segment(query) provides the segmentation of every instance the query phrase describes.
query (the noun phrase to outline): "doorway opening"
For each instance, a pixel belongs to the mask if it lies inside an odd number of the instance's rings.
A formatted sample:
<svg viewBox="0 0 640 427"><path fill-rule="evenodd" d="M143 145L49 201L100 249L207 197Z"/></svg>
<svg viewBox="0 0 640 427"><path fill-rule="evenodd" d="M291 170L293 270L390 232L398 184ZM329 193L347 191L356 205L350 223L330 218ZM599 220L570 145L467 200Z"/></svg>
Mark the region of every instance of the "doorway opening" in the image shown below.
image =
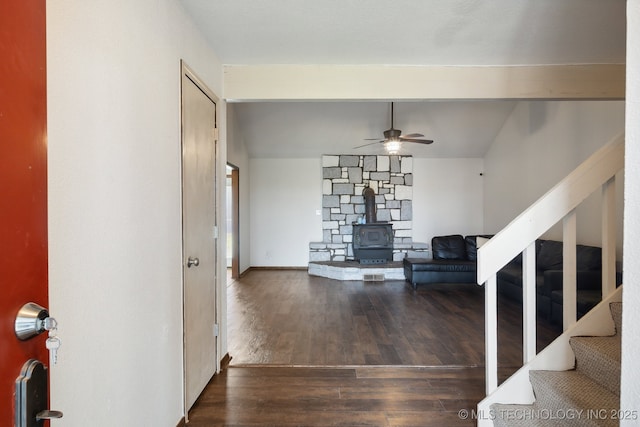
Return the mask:
<svg viewBox="0 0 640 427"><path fill-rule="evenodd" d="M227 229L226 242L227 253L226 266L230 271L232 280L240 277L239 268L239 168L227 162L226 171L226 231Z"/></svg>

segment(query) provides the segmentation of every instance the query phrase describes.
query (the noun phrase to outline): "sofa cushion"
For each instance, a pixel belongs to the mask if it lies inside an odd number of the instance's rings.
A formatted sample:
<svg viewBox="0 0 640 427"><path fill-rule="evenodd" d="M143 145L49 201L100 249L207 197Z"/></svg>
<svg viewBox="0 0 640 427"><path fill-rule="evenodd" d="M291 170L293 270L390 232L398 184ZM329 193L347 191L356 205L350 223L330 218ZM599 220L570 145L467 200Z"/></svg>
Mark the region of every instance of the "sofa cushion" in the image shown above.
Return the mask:
<svg viewBox="0 0 640 427"><path fill-rule="evenodd" d="M521 269L522 263L522 253L519 254L515 256L507 265L507 266L514 267L519 266ZM537 239L535 243L535 248L536 255L537 257L540 252L540 250L544 240L540 239Z"/></svg>
<svg viewBox="0 0 640 427"><path fill-rule="evenodd" d="M522 287L522 269L516 266L507 266L497 272L497 281L505 281L516 285Z"/></svg>
<svg viewBox="0 0 640 427"><path fill-rule="evenodd" d="M477 244L476 240L477 236L473 235L475 236L465 236L465 243L466 249L467 259L471 261L476 261L477 259Z"/></svg>
<svg viewBox="0 0 640 427"><path fill-rule="evenodd" d="M466 249L466 245L462 235L450 235L448 236L437 236L432 238L432 254L434 260L442 259L445 260L467 260Z"/></svg>
<svg viewBox="0 0 640 427"><path fill-rule="evenodd" d="M477 238L480 237L490 239L494 235L469 235L465 237L466 253L467 259L471 261L477 261Z"/></svg>
<svg viewBox="0 0 640 427"><path fill-rule="evenodd" d="M559 241L545 240L542 244L537 256L536 266L539 271L550 270L563 270L563 243Z"/></svg>
<svg viewBox="0 0 640 427"><path fill-rule="evenodd" d="M497 278L498 282L507 283L517 286L518 288L522 288L523 284L523 276L522 269L515 267L505 267L497 273ZM544 273L540 272L536 272L536 288L538 289L538 293L543 293L544 286Z"/></svg>
<svg viewBox="0 0 640 427"><path fill-rule="evenodd" d="M516 271L514 268L513 270L506 271L507 275L505 275L505 271L501 270L498 274L498 278L497 285L499 293L515 301L521 302L523 294L522 283L523 283L521 270ZM544 295L544 276L541 274L536 274L536 296L538 311L547 316L549 311L548 305L550 304L550 300L548 296Z"/></svg>
<svg viewBox="0 0 640 427"><path fill-rule="evenodd" d="M405 266L409 266L412 271L429 271L452 272L476 272L476 263L472 261L460 260L434 260L410 258L404 258L403 262Z"/></svg>
<svg viewBox="0 0 640 427"><path fill-rule="evenodd" d="M577 267L577 271L585 271L602 270L602 249L599 247L581 245L577 245L576 249Z"/></svg>
<svg viewBox="0 0 640 427"><path fill-rule="evenodd" d="M537 268L540 270L563 270L563 242L550 240L545 240L540 249L537 258ZM576 271L588 271L601 270L602 251L600 247L581 245L576 245L576 258L577 262Z"/></svg>
<svg viewBox="0 0 640 427"><path fill-rule="evenodd" d="M576 296L577 312L584 314L590 310L602 300L601 295L601 291L597 290L577 290ZM552 303L556 304L560 306L563 304L563 294L561 290L556 290L552 292L551 299Z"/></svg>

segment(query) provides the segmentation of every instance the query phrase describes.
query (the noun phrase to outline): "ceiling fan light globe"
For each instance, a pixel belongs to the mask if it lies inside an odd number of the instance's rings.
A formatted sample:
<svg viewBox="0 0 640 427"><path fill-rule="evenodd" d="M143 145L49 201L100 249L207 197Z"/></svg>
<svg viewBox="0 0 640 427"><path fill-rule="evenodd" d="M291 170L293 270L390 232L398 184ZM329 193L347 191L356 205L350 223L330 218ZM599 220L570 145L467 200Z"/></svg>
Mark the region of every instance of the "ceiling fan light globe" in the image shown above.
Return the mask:
<svg viewBox="0 0 640 427"><path fill-rule="evenodd" d="M385 141L384 146L388 154L397 154L400 150L401 146L401 142L398 140L390 140L386 142Z"/></svg>

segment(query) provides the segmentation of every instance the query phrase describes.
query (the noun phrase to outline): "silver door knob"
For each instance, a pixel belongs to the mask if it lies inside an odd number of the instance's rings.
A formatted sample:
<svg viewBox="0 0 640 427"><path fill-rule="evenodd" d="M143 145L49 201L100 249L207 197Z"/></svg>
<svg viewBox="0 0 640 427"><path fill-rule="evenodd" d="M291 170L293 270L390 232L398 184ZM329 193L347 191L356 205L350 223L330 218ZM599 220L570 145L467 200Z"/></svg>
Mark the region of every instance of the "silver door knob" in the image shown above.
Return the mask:
<svg viewBox="0 0 640 427"><path fill-rule="evenodd" d="M189 257L187 261L187 267L190 268L193 266L195 267L199 266L199 259L196 257Z"/></svg>

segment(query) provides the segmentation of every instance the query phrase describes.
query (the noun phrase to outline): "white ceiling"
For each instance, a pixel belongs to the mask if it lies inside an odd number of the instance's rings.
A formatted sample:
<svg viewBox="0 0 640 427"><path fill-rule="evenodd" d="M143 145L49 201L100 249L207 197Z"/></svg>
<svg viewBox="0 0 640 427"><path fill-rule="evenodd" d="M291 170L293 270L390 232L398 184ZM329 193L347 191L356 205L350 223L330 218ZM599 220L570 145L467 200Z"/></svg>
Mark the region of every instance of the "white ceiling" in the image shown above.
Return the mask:
<svg viewBox="0 0 640 427"><path fill-rule="evenodd" d="M312 158L324 154L384 154L384 147L379 142L359 149L354 147L373 142L363 140L367 138L383 138L382 132L390 127L390 104L385 102L339 102L275 103L242 103L230 105L234 110L239 123L243 124L243 137L250 147L251 157L260 158ZM407 133L421 133L436 142L430 145L404 143L402 154L410 154L416 157L483 157L508 115L515 106L515 101L443 102L395 102L394 127Z"/></svg>
<svg viewBox="0 0 640 427"><path fill-rule="evenodd" d="M253 0L181 0L223 64L360 64L419 65L525 65L625 63L626 0L254 0ZM365 138L376 137L389 127L388 103L363 102L321 103L300 102L296 103L256 103L234 104L237 120L251 157L314 157L322 154L349 152ZM515 104L511 101L446 102L407 102L396 105L396 127L407 133L419 132L436 141L430 146L411 145L411 154L420 157L481 157Z"/></svg>
<svg viewBox="0 0 640 427"><path fill-rule="evenodd" d="M625 0L275 0L182 0L224 64L382 64L461 65L553 64L582 63L623 63L625 59Z"/></svg>

